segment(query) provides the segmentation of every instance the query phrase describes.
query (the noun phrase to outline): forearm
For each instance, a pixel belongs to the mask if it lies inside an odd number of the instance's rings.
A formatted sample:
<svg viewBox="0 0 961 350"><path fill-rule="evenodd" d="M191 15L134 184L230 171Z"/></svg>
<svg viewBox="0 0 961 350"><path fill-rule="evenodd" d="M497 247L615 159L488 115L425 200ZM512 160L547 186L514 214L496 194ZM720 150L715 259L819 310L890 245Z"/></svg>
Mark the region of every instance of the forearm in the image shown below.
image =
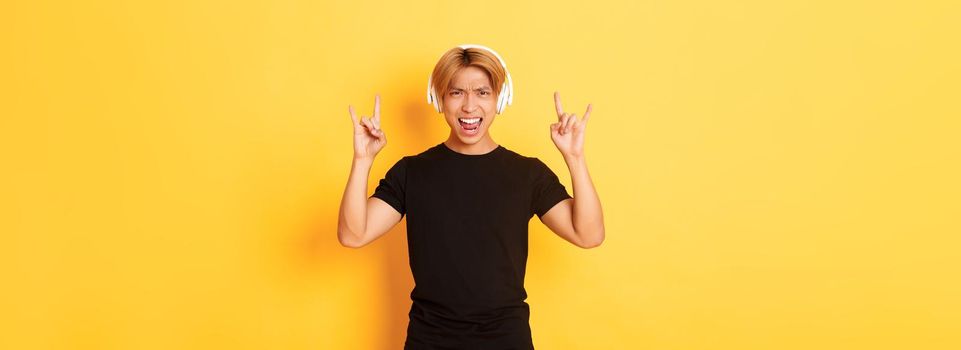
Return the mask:
<svg viewBox="0 0 961 350"><path fill-rule="evenodd" d="M374 159L362 158L354 158L349 177L342 199L339 212L338 229L338 238L342 244L346 243L362 241L362 236L366 230L367 194L368 177Z"/></svg>
<svg viewBox="0 0 961 350"><path fill-rule="evenodd" d="M572 224L581 241L588 245L595 246L600 244L605 239L605 233L602 210L600 201L589 174L585 158L581 156L569 156L565 157L571 176L573 187L573 207Z"/></svg>

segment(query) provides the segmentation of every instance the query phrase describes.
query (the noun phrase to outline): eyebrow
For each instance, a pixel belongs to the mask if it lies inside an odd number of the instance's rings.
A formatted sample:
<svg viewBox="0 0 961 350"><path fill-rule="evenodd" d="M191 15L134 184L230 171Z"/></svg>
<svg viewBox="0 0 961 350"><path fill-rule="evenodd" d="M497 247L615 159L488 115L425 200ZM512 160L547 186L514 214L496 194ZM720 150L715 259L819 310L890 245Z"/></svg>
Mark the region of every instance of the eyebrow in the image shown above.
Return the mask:
<svg viewBox="0 0 961 350"><path fill-rule="evenodd" d="M490 90L490 87L485 85L485 86L480 87L475 89L476 90ZM449 89L452 90L464 91L466 89L455 87L453 87Z"/></svg>

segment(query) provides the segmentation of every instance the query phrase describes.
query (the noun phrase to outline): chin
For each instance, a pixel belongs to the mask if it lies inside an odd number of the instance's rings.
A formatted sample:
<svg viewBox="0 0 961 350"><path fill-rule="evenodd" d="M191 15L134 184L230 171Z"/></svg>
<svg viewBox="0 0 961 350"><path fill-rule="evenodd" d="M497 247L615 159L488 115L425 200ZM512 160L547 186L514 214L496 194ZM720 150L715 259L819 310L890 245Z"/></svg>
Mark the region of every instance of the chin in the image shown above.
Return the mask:
<svg viewBox="0 0 961 350"><path fill-rule="evenodd" d="M481 133L475 136L468 136L458 135L458 138L462 143L470 145L478 143L483 138L483 134Z"/></svg>

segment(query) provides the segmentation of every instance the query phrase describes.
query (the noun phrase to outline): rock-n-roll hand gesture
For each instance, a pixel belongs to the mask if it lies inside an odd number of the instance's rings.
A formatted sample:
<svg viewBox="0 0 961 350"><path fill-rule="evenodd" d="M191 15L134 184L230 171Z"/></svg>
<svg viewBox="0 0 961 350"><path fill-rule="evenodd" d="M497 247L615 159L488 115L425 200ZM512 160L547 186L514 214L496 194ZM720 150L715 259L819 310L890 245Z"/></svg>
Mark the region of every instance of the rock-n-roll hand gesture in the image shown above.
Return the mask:
<svg viewBox="0 0 961 350"><path fill-rule="evenodd" d="M353 107L349 104L349 111L353 126L354 158L373 159L376 155L386 144L386 136L380 128L380 97L378 93L375 98L373 117L364 116L358 121Z"/></svg>
<svg viewBox="0 0 961 350"><path fill-rule="evenodd" d="M555 91L554 96L555 106L558 118L558 122L550 125L552 139L555 145L565 158L570 157L578 157L583 156L583 147L585 130L593 106L589 103L582 119L578 120L576 114L572 113L564 113L560 99L559 92Z"/></svg>

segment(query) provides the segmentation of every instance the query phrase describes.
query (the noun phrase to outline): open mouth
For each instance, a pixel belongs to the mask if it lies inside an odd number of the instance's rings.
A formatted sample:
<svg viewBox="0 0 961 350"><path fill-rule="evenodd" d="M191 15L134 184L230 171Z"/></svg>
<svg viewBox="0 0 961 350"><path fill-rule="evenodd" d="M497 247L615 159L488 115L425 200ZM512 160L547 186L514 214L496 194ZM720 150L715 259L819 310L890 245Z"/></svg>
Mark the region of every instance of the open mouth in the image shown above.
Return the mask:
<svg viewBox="0 0 961 350"><path fill-rule="evenodd" d="M474 118L458 118L458 122L463 130L468 134L476 134L483 119L483 118L476 117Z"/></svg>

